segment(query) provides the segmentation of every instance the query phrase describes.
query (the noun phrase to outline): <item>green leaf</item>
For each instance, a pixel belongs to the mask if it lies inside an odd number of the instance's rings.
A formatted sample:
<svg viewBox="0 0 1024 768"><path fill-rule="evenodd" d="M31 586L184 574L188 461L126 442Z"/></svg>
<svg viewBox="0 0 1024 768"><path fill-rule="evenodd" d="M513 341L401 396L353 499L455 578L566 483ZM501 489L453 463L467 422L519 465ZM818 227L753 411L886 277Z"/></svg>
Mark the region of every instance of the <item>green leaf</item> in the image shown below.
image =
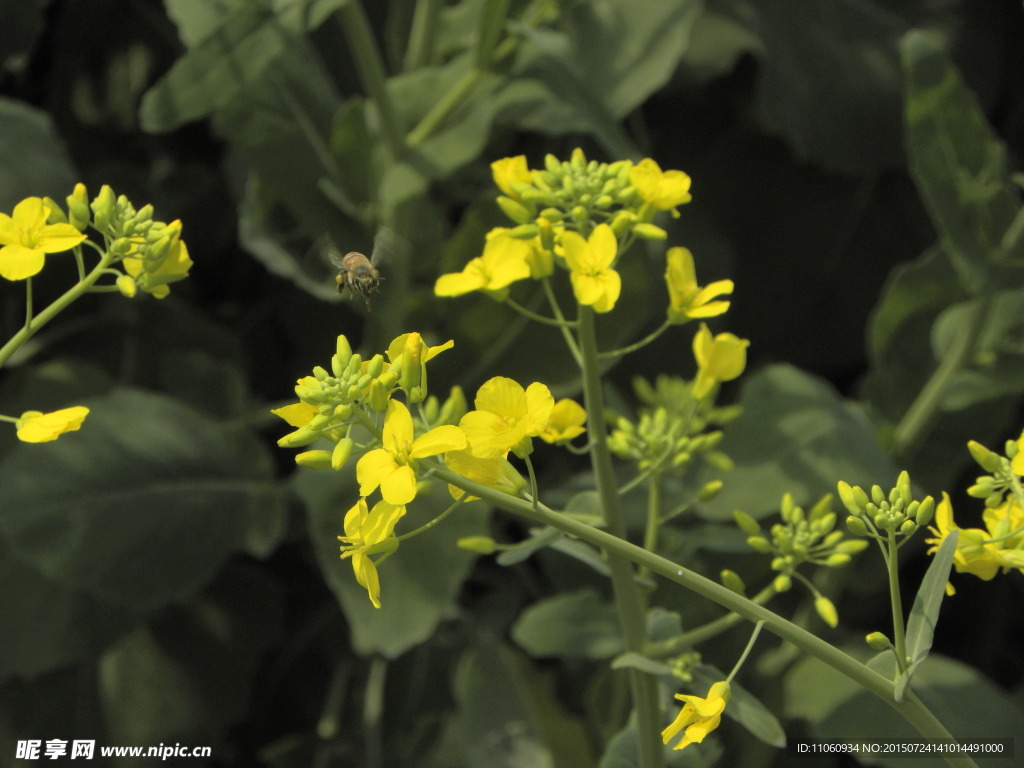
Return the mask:
<svg viewBox="0 0 1024 768"><path fill-rule="evenodd" d="M920 735L908 722L894 713L890 706L851 680L815 658L805 657L790 668L785 677L785 716L807 720L809 736L818 740L835 739L846 741L858 739L919 739ZM914 679L914 691L955 738L972 741L988 738L1002 738L1024 731L1024 713L1012 697L969 665L932 653L916 672ZM1020 762L1012 758L994 756L985 760L985 765L994 768L1009 768ZM879 756L877 764L891 768L900 768L907 762L904 758ZM916 758L914 764L923 768L939 768L946 765L942 759ZM891 654L886 652L875 657L876 663L884 665L875 671L892 670ZM863 646L847 650L853 657L865 658Z"/></svg>
<svg viewBox="0 0 1024 768"><path fill-rule="evenodd" d="M404 542L379 568L382 608L374 608L367 596L367 591L356 582L350 560L341 560L337 537L343 533L343 517L359 497L352 467L340 472L301 470L296 474L295 487L306 504L310 534L320 567L326 581L337 597L348 620L353 648L361 655L377 653L393 659L432 636L437 626L451 611L460 589L477 556L455 546L459 538L487 535L489 512L481 502L467 502L437 526ZM446 487L435 482L428 493L419 492L397 529L397 535L413 530L434 518L452 502Z"/></svg>
<svg viewBox="0 0 1024 768"><path fill-rule="evenodd" d="M566 658L608 658L622 651L621 631L614 606L604 601L591 588L576 592L558 595L538 601L525 609L512 628L512 636L518 645L532 655L540 657L555 656Z"/></svg>
<svg viewBox="0 0 1024 768"><path fill-rule="evenodd" d="M918 665L927 657L931 648L936 625L957 546L958 532L954 530L943 542L935 554L923 579L914 602L906 628L906 648L908 668L896 683L895 699L900 702L905 688Z"/></svg>
<svg viewBox="0 0 1024 768"><path fill-rule="evenodd" d="M731 697L725 709L725 714L740 724L758 739L776 748L786 747L786 735L779 721L765 705L734 680L730 683ZM700 664L692 670L695 691L704 688L697 695L705 694L714 683L725 680L726 676L718 669L710 665Z"/></svg>
<svg viewBox="0 0 1024 768"><path fill-rule="evenodd" d="M1020 237L1004 246L1004 237L1020 211L1019 191L1011 183L1005 146L995 136L979 106L935 36L915 30L903 37L900 46L906 81L906 102L905 117L907 146L912 174L934 224L943 239L965 288L974 294L988 278L989 265L998 258L1021 258L1024 254L1024 241Z"/></svg>
<svg viewBox="0 0 1024 768"><path fill-rule="evenodd" d="M870 484L896 475L895 468L878 443L873 426L858 406L841 398L829 384L791 366L775 365L758 372L744 382L740 396L743 414L726 429L721 448L735 463L735 469L724 476L725 485L720 494L700 509L711 520L731 520L733 509L741 509L757 518L776 511L782 494L791 492L797 504L812 503L826 493L834 493L836 481L842 479L852 484Z"/></svg>
<svg viewBox="0 0 1024 768"><path fill-rule="evenodd" d="M14 556L47 579L84 592L105 603L145 612L188 597L210 580L231 554L242 550L263 556L275 545L284 527L284 496L273 479L270 459L252 435L218 423L167 397L120 388L103 397L82 402L92 410L81 430L48 444L20 444L0 462L0 487L4 487L4 506L0 513L0 535Z"/></svg>
<svg viewBox="0 0 1024 768"><path fill-rule="evenodd" d="M0 137L0 211L10 213L18 202L29 196L49 196L61 203L72 190L77 176L63 143L57 134L48 114L16 101L0 97L0 124L4 125Z"/></svg>

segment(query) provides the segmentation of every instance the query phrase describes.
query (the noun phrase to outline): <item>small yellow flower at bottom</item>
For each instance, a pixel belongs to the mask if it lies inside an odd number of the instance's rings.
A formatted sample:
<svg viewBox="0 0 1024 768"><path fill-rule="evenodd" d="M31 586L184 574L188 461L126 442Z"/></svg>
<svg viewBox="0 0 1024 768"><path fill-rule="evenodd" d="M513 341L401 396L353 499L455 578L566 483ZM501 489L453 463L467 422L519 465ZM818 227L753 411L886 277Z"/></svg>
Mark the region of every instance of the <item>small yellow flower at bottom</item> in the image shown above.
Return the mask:
<svg viewBox="0 0 1024 768"><path fill-rule="evenodd" d="M702 398L713 388L716 383L736 379L746 367L746 349L750 344L749 340L741 339L730 333L724 333L713 336L705 323L701 323L701 327L693 339L693 352L698 365L698 374L694 383L693 394L696 398Z"/></svg>
<svg viewBox="0 0 1024 768"><path fill-rule="evenodd" d="M676 694L674 698L686 702L673 722L662 731L662 742L666 745L683 730L683 738L672 748L676 750L682 749L693 743L701 743L708 734L720 725L721 716L731 696L731 688L728 682L723 681L712 684L706 698L690 695Z"/></svg>
<svg viewBox="0 0 1024 768"><path fill-rule="evenodd" d="M44 413L37 411L27 411L16 421L17 435L18 439L24 442L35 443L46 442L56 440L61 434L79 430L90 410L83 406L75 406L48 413Z"/></svg>
<svg viewBox="0 0 1024 768"><path fill-rule="evenodd" d="M361 498L347 513L344 520L345 536L337 537L346 545L341 554L342 559L351 557L357 582L366 589L374 607L381 608L379 577L371 554L391 554L399 543L393 533L395 525L406 512L405 506L390 504L381 500L370 511L365 498Z"/></svg>

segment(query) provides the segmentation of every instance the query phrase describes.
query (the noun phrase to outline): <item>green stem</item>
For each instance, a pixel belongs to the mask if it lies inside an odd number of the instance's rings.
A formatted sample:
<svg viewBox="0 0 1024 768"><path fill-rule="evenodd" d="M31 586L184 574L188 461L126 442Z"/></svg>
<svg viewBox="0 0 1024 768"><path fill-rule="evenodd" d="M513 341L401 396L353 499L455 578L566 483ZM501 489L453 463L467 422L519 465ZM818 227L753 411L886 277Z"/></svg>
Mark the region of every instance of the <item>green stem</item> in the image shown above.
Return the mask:
<svg viewBox="0 0 1024 768"><path fill-rule="evenodd" d="M462 78L441 98L409 133L407 142L410 147L417 147L433 134L442 123L459 107L473 88L485 74L484 70L473 68L464 74Z"/></svg>
<svg viewBox="0 0 1024 768"><path fill-rule="evenodd" d="M686 651L721 634L745 619L735 612L730 612L701 626L672 638L656 643L649 644L645 650L645 655L655 659L670 658ZM770 585L751 598L755 604L762 605L776 594L774 586Z"/></svg>
<svg viewBox="0 0 1024 768"><path fill-rule="evenodd" d="M655 473L648 478L647 486L648 494L644 540L643 548L653 552L657 550L658 535L661 522L662 489L659 474ZM640 568L637 576L642 579L648 579L650 575L646 569Z"/></svg>
<svg viewBox="0 0 1024 768"><path fill-rule="evenodd" d="M742 667L753 648L765 622L762 620L756 623L753 631L743 652L728 675L725 682L731 682Z"/></svg>
<svg viewBox="0 0 1024 768"><path fill-rule="evenodd" d="M952 380L974 353L974 348L987 320L992 304L990 297L984 297L974 308L972 315L948 349L937 367L902 417L893 434L892 449L895 456L905 458L913 453L931 429L937 419L941 403Z"/></svg>
<svg viewBox="0 0 1024 768"><path fill-rule="evenodd" d="M613 350L602 352L598 355L601 359L616 358L640 349L654 341L661 335L672 325L667 319L660 327L642 339L625 347Z"/></svg>
<svg viewBox="0 0 1024 768"><path fill-rule="evenodd" d="M895 702L893 682L817 636L751 600L697 573L609 533L540 505L535 509L529 502L469 480L439 465L435 472L439 478L460 488L494 506L544 526L551 526L609 552L609 561L626 559L715 603L751 622L764 621L767 630L838 671L884 701L910 722L921 735L927 738L946 739L953 738L942 724L909 689L901 702ZM947 758L947 763L958 768L977 767L973 760L965 758Z"/></svg>
<svg viewBox="0 0 1024 768"><path fill-rule="evenodd" d="M404 62L404 68L407 72L428 66L433 62L436 34L439 21L440 12L443 6L443 0L418 0L415 6L408 45Z"/></svg>
<svg viewBox="0 0 1024 768"><path fill-rule="evenodd" d="M359 0L350 0L338 8L336 17L349 46L353 60L366 92L376 105L382 132L394 158L401 157L406 148L405 137L394 106L387 88L385 66L370 25Z"/></svg>
<svg viewBox="0 0 1024 768"><path fill-rule="evenodd" d="M101 276L113 259L110 253L104 253L100 262L90 273L33 318L29 313L25 326L16 333L0 350L0 368L2 368L13 354L36 333L71 303L88 291Z"/></svg>
<svg viewBox="0 0 1024 768"><path fill-rule="evenodd" d="M580 350L573 336L569 331L569 325L562 311L549 279L545 277L541 281L546 296L553 313L557 320L564 324L559 327L568 348L577 364L582 368L583 364ZM578 327L578 320L574 325Z"/></svg>
<svg viewBox="0 0 1024 768"><path fill-rule="evenodd" d="M894 635L894 643L897 659L897 664L900 671L905 671L907 661L904 620L900 590L898 564L898 556L895 531L888 531L886 564L887 566Z"/></svg>
<svg viewBox="0 0 1024 768"><path fill-rule="evenodd" d="M550 318L533 312L520 304L509 297L506 297L503 302L524 316L537 322L552 326L566 328L572 328L577 325L571 321L561 320L554 318Z"/></svg>
<svg viewBox="0 0 1024 768"><path fill-rule="evenodd" d="M594 312L589 306L581 306L579 312L578 342L582 366L582 379L591 443L591 461L606 528L615 539L622 540L626 537L611 454L608 445ZM632 563L615 551L605 549L611 575L613 591L626 651L642 653L646 642L646 606L644 597L637 583ZM662 764L662 745L660 739L660 712L655 678L635 669L629 669L629 675L637 723L638 765L642 768L655 768Z"/></svg>

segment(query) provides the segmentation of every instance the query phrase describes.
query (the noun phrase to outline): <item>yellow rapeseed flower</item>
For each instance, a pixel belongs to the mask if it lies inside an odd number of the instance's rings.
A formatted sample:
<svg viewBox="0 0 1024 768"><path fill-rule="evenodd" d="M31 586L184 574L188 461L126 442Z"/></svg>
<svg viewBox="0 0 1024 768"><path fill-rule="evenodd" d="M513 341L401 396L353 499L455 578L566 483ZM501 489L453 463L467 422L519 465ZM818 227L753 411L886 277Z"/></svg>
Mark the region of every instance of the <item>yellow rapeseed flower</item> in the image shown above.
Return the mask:
<svg viewBox="0 0 1024 768"><path fill-rule="evenodd" d="M611 311L621 292L621 279L619 273L611 268L617 254L617 243L614 233L607 224L599 224L587 240L574 231L567 231L562 234L561 239L566 262L571 270L570 276L577 301L583 305L592 306L595 312L602 313Z"/></svg>
<svg viewBox="0 0 1024 768"><path fill-rule="evenodd" d="M693 352L698 365L698 373L694 383L693 394L696 398L702 398L713 388L716 383L736 379L743 371L746 364L746 349L749 345L749 340L741 339L730 333L712 335L706 324L702 323L693 340Z"/></svg>
<svg viewBox="0 0 1024 768"><path fill-rule="evenodd" d="M73 431L77 431L81 426L89 412L89 408L82 406L75 406L47 413L36 411L25 411L16 422L17 438L24 442L35 443L46 442L55 440L62 434Z"/></svg>
<svg viewBox="0 0 1024 768"><path fill-rule="evenodd" d="M504 194L516 201L521 199L519 193L513 188L513 184L529 184L531 180L531 175L525 155L519 155L494 161L491 165L493 179L495 183Z"/></svg>
<svg viewBox="0 0 1024 768"><path fill-rule="evenodd" d="M378 554L388 555L398 547L398 541L393 532L396 524L406 511L404 506L391 504L380 500L370 511L365 498L361 498L347 513L344 519L345 536L338 537L344 544L341 559L351 558L357 582L366 589L374 607L381 608L379 578L376 567L371 555Z"/></svg>
<svg viewBox="0 0 1024 768"><path fill-rule="evenodd" d="M677 206L690 202L692 198L690 192L691 178L683 172L676 170L662 171L657 162L649 158L643 160L629 170L630 181L641 198L655 208L661 210L674 210Z"/></svg>
<svg viewBox="0 0 1024 768"><path fill-rule="evenodd" d="M672 748L678 751L693 743L701 743L708 734L719 726L722 714L731 696L731 687L727 681L713 683L706 698L690 695L676 694L674 698L686 702L675 719L662 733L663 744L668 744L680 731L684 731L682 739Z"/></svg>
<svg viewBox="0 0 1024 768"><path fill-rule="evenodd" d="M525 389L514 380L504 377L493 377L479 388L474 403L476 409L461 417L460 426L466 435L472 455L484 459L503 457L511 450L519 456L527 456L532 450L531 438L540 435L547 425L555 402L547 386L536 381Z"/></svg>
<svg viewBox="0 0 1024 768"><path fill-rule="evenodd" d="M29 278L40 272L44 266L46 254L69 250L83 241L87 237L70 224L64 223L47 224L50 210L39 197L30 197L15 205L12 217L0 212L0 276L12 281Z"/></svg>
<svg viewBox="0 0 1024 768"><path fill-rule="evenodd" d="M716 281L703 288L698 285L692 253L688 249L681 247L669 248L666 257L666 268L665 277L670 299L670 303L667 312L669 321L675 324L682 323L695 318L708 318L724 314L730 306L730 301L713 301L716 297L732 293L735 284L730 280Z"/></svg>
<svg viewBox="0 0 1024 768"><path fill-rule="evenodd" d="M548 423L539 436L544 441L550 443L562 443L573 439L584 432L587 415L585 409L573 400L567 398L557 401L552 409Z"/></svg>
<svg viewBox="0 0 1024 768"><path fill-rule="evenodd" d="M508 228L495 228L488 233L483 255L471 260L461 272L441 275L435 283L435 295L445 297L453 297L479 290L491 293L497 298L504 298L511 283L531 277L530 261L536 259L530 242L510 237Z"/></svg>
<svg viewBox="0 0 1024 768"><path fill-rule="evenodd" d="M385 501L395 505L403 505L412 501L416 494L416 459L432 456L466 447L466 436L457 426L443 425L435 428L415 439L412 419L407 407L396 399L388 402L383 431L383 447L368 452L362 456L357 464L356 471L361 496L367 496L379 486Z"/></svg>
<svg viewBox="0 0 1024 768"><path fill-rule="evenodd" d="M475 457L470 449L446 452L444 459L447 468L465 478L510 495L517 496L527 482L505 457L481 458ZM449 483L449 492L454 499L458 500L465 494L463 490ZM470 496L467 501L477 497Z"/></svg>

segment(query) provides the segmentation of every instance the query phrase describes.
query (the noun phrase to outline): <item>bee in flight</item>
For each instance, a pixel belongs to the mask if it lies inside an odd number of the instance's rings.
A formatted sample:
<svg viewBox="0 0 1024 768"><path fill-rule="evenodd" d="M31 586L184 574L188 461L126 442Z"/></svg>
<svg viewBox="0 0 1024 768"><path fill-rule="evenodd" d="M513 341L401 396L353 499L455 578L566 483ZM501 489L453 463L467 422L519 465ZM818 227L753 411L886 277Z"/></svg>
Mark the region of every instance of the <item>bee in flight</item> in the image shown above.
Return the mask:
<svg viewBox="0 0 1024 768"><path fill-rule="evenodd" d="M378 268L383 258L390 239L394 237L389 230L382 228L376 236L371 258L359 252L348 252L343 256L329 235L325 235L324 248L331 263L339 269L336 279L338 286L338 293L342 295L347 287L352 295L357 293L363 296L368 312L371 308L369 294L377 291L382 280Z"/></svg>

